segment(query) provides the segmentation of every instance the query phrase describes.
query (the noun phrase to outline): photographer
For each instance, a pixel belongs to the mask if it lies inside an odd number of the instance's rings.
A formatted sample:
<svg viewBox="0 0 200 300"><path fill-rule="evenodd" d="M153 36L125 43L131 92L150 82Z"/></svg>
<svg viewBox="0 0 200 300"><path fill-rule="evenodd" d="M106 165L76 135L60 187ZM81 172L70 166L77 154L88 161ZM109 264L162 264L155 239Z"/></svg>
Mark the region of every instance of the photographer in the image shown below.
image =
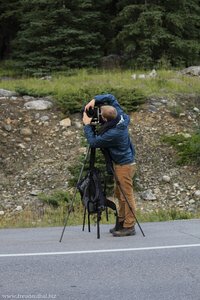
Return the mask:
<svg viewBox="0 0 200 300"><path fill-rule="evenodd" d="M136 171L135 156L135 152L134 147L130 139L128 131L128 126L130 122L130 119L128 115L124 113L117 100L113 95L109 94L95 96L85 107L83 118L84 129L85 135L90 146L96 148L105 148L109 150L109 153L112 160L115 173L117 178L120 183L121 187L125 194L128 201L128 204L116 181L115 184L115 194L118 200L119 207L118 211L119 219L119 229L115 227L109 230L114 236L118 237L134 235L135 233L135 220L134 215L131 210L135 213L136 206L134 197L132 179ZM97 136L95 134L91 125L92 118L88 117L86 112L94 109L96 105L101 105L101 115L103 123Z"/></svg>

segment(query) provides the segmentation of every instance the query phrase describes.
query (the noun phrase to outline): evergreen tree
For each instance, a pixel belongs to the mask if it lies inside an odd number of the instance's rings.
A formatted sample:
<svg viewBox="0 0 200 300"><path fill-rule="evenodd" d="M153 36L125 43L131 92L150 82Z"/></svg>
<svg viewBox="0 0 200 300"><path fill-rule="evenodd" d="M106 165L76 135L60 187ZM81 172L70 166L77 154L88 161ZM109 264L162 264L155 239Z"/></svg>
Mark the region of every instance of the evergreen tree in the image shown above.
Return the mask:
<svg viewBox="0 0 200 300"><path fill-rule="evenodd" d="M179 0L174 3L172 0L166 0L165 5L166 13L163 20L163 25L167 28L168 32L168 38L163 46L167 50L167 54L169 58L173 65L180 65L182 64L187 66L193 64L200 63L200 5L198 0Z"/></svg>
<svg viewBox="0 0 200 300"><path fill-rule="evenodd" d="M132 61L135 66L153 66L155 63L164 58L168 59L172 65L189 64L199 60L200 47L199 44L200 33L199 29L200 19L200 9L198 0L192 0L188 1L184 0L177 0L175 3L171 0L163 1L165 0L146 0L141 3L141 1L129 1L123 0L118 2L118 15L114 21L117 29L117 35L114 39L114 42L119 52L125 56L129 64Z"/></svg>
<svg viewBox="0 0 200 300"><path fill-rule="evenodd" d="M14 44L14 56L19 62L20 66L30 73L37 72L41 73L53 70L60 70L67 67L76 67L95 66L101 54L101 44L103 39L100 33L96 30L100 14L93 9L92 1L75 0L71 1L67 0L23 0L24 10L24 14L21 29Z"/></svg>
<svg viewBox="0 0 200 300"><path fill-rule="evenodd" d="M144 67L151 67L164 61L174 66L200 64L200 7L199 0L143 0L47 0L12 0L8 1L0 0L0 59L4 59L11 53L21 69L29 73L48 73L52 70L60 70L70 68L98 66L99 59L110 54L120 55L127 62L127 66ZM13 44L10 42L15 38Z"/></svg>
<svg viewBox="0 0 200 300"><path fill-rule="evenodd" d="M17 32L19 25L20 13L20 9L19 0L11 0L7 1L3 0L0 0L0 60L5 58L9 56L10 50L10 43L11 41L15 36Z"/></svg>

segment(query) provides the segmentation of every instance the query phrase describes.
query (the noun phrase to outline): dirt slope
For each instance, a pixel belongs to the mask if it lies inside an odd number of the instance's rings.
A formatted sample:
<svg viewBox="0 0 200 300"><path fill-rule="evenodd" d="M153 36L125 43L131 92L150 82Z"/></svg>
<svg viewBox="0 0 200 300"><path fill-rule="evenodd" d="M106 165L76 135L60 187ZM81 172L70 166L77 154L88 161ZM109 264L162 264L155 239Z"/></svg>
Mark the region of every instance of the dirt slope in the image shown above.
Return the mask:
<svg viewBox="0 0 200 300"><path fill-rule="evenodd" d="M68 181L70 174L68 166L77 161L78 156L86 150L81 145L82 123L79 115L74 115L61 126L61 121L67 117L54 105L49 110L26 109L24 105L30 101L35 100L28 97L12 97L0 97L0 210L2 215L31 206L34 210L38 202L37 195L40 192L50 193L55 190L66 190L68 186ZM178 166L176 162L176 154L174 149L161 141L161 136L165 134L181 133L189 134L199 126L200 114L198 110L200 106L199 98L191 96L176 96L176 101L172 99L151 99L136 112L131 113L130 133L136 146L138 171L135 181L138 206L144 210L150 210L160 208L177 207L191 211L195 211L199 206L200 200L198 194L200 187L200 169L196 166Z"/></svg>

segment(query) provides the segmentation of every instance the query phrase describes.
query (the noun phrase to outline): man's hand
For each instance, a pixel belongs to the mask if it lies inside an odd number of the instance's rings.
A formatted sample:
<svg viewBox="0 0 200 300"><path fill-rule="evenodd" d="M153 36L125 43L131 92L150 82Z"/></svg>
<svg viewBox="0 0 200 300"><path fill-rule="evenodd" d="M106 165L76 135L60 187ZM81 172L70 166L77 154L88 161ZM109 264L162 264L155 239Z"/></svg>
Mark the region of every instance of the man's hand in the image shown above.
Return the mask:
<svg viewBox="0 0 200 300"><path fill-rule="evenodd" d="M93 110L94 109L95 103L95 99L92 99L85 107L85 111L88 110L89 110L90 106Z"/></svg>
<svg viewBox="0 0 200 300"><path fill-rule="evenodd" d="M83 119L82 120L84 125L89 125L91 122L92 118L88 117L85 111L83 114Z"/></svg>

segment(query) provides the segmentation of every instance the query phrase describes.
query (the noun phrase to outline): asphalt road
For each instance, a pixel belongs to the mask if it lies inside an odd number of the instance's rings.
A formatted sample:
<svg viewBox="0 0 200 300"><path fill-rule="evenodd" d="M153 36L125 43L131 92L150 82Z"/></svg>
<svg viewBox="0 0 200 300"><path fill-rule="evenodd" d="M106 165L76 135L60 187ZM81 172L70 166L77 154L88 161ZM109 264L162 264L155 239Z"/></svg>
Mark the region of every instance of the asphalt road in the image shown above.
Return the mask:
<svg viewBox="0 0 200 300"><path fill-rule="evenodd" d="M92 227L91 233L81 231L81 227L67 227L62 242L58 243L63 228L8 229L0 231L0 299L42 299L77 300L87 299L92 300L119 300L131 300L135 299L142 300L180 300L200 300L200 220L177 221L141 224L146 236L143 237L137 226L137 236L118 238L111 235L108 231L111 226L101 224L101 239L96 239L96 227Z"/></svg>

